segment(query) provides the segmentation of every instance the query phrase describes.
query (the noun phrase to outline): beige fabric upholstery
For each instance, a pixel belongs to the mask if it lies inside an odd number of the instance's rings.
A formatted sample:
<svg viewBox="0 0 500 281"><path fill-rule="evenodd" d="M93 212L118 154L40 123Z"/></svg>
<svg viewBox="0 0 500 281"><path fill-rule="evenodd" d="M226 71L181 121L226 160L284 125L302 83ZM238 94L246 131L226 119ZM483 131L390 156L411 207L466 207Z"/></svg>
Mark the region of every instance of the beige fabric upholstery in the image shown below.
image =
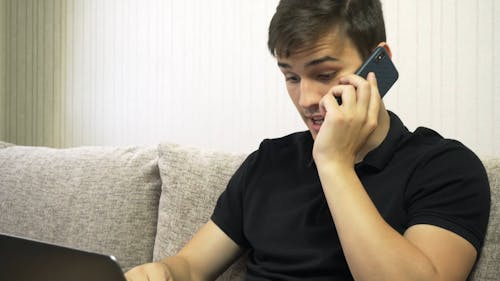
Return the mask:
<svg viewBox="0 0 500 281"><path fill-rule="evenodd" d="M470 276L469 280L480 281L496 281L500 280L500 158L483 158L482 161L487 171L491 189L491 206L489 223L485 242L478 263Z"/></svg>
<svg viewBox="0 0 500 281"><path fill-rule="evenodd" d="M0 149L0 232L12 234L100 253L115 255L123 268L126 269L151 260L157 219L157 207L161 186L157 163L157 153L155 147L142 148L136 147L121 148L103 147L84 147L68 149L54 149L42 147L11 146Z"/></svg>
<svg viewBox="0 0 500 281"><path fill-rule="evenodd" d="M191 237L199 228L209 220L217 199L232 175L242 162L245 156L212 151L208 151L172 144L164 143L159 145L159 164L162 183L162 193L160 198L158 226L154 252L154 260L175 254ZM217 280L237 280L238 277L242 278L243 268L243 262L237 263ZM207 259L212 258L207 255Z"/></svg>
<svg viewBox="0 0 500 281"><path fill-rule="evenodd" d="M17 146L0 141L0 231L86 250L115 255L125 271L133 266L175 254L210 217L218 197L245 156L164 143L156 147L83 147L63 149ZM478 263L469 279L475 281L497 281L500 273L500 158L481 158L487 170L491 188L491 212L486 240ZM244 280L244 256L225 272L218 280Z"/></svg>

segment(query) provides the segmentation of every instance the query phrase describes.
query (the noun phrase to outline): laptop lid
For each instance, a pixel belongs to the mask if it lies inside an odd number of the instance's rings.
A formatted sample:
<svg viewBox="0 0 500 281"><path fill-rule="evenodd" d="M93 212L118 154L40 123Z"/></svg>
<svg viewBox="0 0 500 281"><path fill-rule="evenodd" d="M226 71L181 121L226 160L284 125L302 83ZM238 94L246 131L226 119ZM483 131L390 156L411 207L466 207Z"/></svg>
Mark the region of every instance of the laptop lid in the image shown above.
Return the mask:
<svg viewBox="0 0 500 281"><path fill-rule="evenodd" d="M105 255L78 250L8 235L0 234L0 280L13 281L85 281L93 280L96 281L125 281L124 275L114 257Z"/></svg>

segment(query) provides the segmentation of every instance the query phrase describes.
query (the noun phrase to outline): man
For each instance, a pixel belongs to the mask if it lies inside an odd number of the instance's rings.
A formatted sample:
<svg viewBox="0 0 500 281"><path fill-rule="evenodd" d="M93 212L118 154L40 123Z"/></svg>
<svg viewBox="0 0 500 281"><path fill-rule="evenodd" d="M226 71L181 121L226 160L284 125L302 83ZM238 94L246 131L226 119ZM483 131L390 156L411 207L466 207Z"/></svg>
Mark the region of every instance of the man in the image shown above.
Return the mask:
<svg viewBox="0 0 500 281"><path fill-rule="evenodd" d="M309 130L280 138L263 141L258 151L251 154L238 170L219 199L211 219L176 256L135 268L126 274L128 280L213 280L245 250L249 250L247 280L466 280L478 256L485 234L489 211L489 186L483 166L474 154L459 142L445 139L430 129L420 128L412 133L407 130L396 115L386 110L378 92L377 77L372 73L365 79L353 74L376 46L382 46L391 54L385 38L385 29L380 1L362 0L281 0L270 25L268 45L286 79L287 91Z"/></svg>

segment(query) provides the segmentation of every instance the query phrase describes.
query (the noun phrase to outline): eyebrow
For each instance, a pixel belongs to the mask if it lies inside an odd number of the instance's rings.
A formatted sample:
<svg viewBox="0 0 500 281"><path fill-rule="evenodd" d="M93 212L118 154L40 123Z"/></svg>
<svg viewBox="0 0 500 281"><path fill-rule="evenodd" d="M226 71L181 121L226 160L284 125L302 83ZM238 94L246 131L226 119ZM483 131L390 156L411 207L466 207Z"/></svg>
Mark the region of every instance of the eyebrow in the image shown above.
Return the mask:
<svg viewBox="0 0 500 281"><path fill-rule="evenodd" d="M333 57L327 56L326 56L313 60L309 62L304 66L308 67L316 65L329 61L338 61L338 59ZM292 66L286 63L278 62L278 65L279 67L288 69Z"/></svg>

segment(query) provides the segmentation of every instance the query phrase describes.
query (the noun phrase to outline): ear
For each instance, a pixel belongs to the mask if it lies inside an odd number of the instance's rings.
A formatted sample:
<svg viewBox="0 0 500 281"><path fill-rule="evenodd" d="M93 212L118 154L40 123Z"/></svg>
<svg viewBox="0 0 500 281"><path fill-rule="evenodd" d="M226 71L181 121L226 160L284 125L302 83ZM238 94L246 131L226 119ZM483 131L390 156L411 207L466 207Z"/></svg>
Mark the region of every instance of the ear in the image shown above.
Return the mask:
<svg viewBox="0 0 500 281"><path fill-rule="evenodd" d="M392 59L392 52L389 46L386 42L380 42L377 47L384 47L384 48L391 59Z"/></svg>

